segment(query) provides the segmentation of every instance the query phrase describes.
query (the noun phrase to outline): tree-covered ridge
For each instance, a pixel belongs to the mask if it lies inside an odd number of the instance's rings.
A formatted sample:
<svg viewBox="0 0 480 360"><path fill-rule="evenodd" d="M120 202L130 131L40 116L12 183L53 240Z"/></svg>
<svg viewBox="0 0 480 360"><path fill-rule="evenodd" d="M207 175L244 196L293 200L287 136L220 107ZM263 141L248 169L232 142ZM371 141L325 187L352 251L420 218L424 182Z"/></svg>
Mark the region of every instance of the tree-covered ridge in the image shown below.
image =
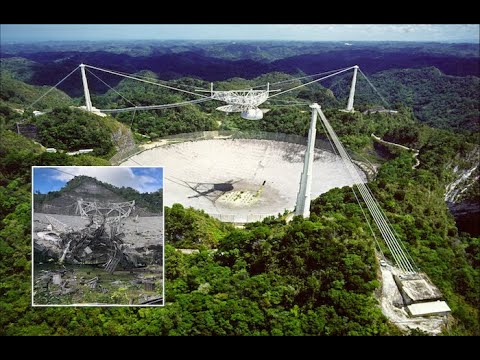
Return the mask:
<svg viewBox="0 0 480 360"><path fill-rule="evenodd" d="M11 57L7 58L0 58L0 67L2 72L5 71L11 74L13 78L21 81L28 82L32 77L35 71L35 68L38 64L35 62L24 58L18 57Z"/></svg>
<svg viewBox="0 0 480 360"><path fill-rule="evenodd" d="M50 86L36 86L27 84L22 81L15 79L10 72L4 71L2 65L2 71L0 71L0 104L9 105L15 108L20 108L24 109L26 106L31 104L38 99L52 87ZM36 103L34 110L41 110L54 107L72 105L73 103L72 99L66 94L58 89L54 89Z"/></svg>
<svg viewBox="0 0 480 360"><path fill-rule="evenodd" d="M93 148L96 155L106 155L112 152L114 146L112 140L111 132L105 124L105 120L100 117L78 109L61 108L57 108L45 114L37 117L32 120L37 127L40 142L46 147L50 147L66 151L74 151L84 149Z"/></svg>
<svg viewBox="0 0 480 360"><path fill-rule="evenodd" d="M368 76L379 92L390 105L384 104L378 94L374 92L362 75L358 76L355 99L355 108L364 111L381 105L397 110L403 107L412 108L415 117L433 127L459 130L467 132L479 132L479 115L480 79L475 76L462 77L445 75L435 67L416 69L398 69L379 72ZM286 104L300 101L317 102L325 108L341 108L345 106L350 87L351 75L346 75L335 80L314 84L267 102L262 106L283 112L288 111ZM130 80L122 80L115 89L128 99L134 99L135 104L149 105L164 104L193 99L191 96L173 92ZM161 136L177 131L181 124L170 130L160 119L169 117L173 110L149 112L146 122L147 115L138 113L138 122L132 121L132 114L123 114L119 117L137 126L137 131L145 133L151 132ZM274 71L251 79L235 78L215 83L215 90L237 89L244 89L291 79L296 76ZM196 113L197 127L207 130L215 129L215 121L234 120L239 116L228 116L213 110L221 103L214 101L192 107L176 110L183 115L195 112L193 108L199 108L203 111ZM94 101L105 107L124 107L133 106L110 89L106 94L95 97ZM208 82L195 79L184 78L176 80L173 84L185 89L208 89ZM274 121L278 118L278 112L265 113L264 123ZM300 85L301 81L293 81L280 87L288 88ZM149 73L152 78L157 78L155 74ZM181 123L181 120L175 119L174 123ZM208 119L204 118L208 113Z"/></svg>
<svg viewBox="0 0 480 360"><path fill-rule="evenodd" d="M297 54L321 51L345 50L346 46L344 42L336 41L307 42L303 41L234 41L182 40L137 40L133 42L129 40L97 41L85 41L55 41L27 43L4 44L2 52L6 54L25 54L51 51L59 52L78 51L82 52L105 51L118 54L123 53L135 56L146 56L158 53L176 53L186 51L202 51L210 55L219 54L219 57L234 59L251 58L259 52L265 52L266 56L275 59ZM376 48L383 51L393 51L404 49L417 53L428 53L463 56L476 56L478 52L478 44L470 43L407 42L384 42L380 41L372 42L365 41L363 42L355 42L354 46L365 48Z"/></svg>
<svg viewBox="0 0 480 360"><path fill-rule="evenodd" d="M134 200L137 207L145 209L153 213L163 213L163 190L161 189L157 191L149 193L142 193L130 187L118 187L91 177L81 175L83 176L77 176L67 182L64 187L57 191L52 191L47 194L35 194L35 201L38 203L47 202L64 194L69 193L84 183L92 183L109 190L127 201L132 201Z"/></svg>
<svg viewBox="0 0 480 360"><path fill-rule="evenodd" d="M479 91L478 44L456 44L402 43L357 44L352 49L336 43L300 44L250 44L246 43L232 44L208 45L208 51L188 42L176 49L173 43L158 44L158 49L145 56L127 55L120 51L115 54L107 51L64 52L60 51L48 53L37 52L25 53L26 58L16 56L2 58L2 73L35 85L54 85L59 79L59 74L67 74L82 62L126 72L140 74L148 69L154 77L166 80L176 79L177 83L207 89L209 81L215 81L217 89L255 86L279 77L274 74L282 74L286 77L294 77L358 64L371 79L383 96L394 106L399 103L413 108L416 117L434 127L474 131L479 131ZM136 104L149 105L158 104L157 98L163 104L186 98L178 93L166 92L148 85L129 82L111 74L95 73ZM351 75L347 74L342 80L334 80L331 96L327 96L315 86L305 89L301 98L319 102L326 106L344 106L348 92ZM111 90L107 96L102 95L110 89L92 75L87 74L91 91L97 107L120 107L125 101ZM164 122L160 112L150 112L148 117L139 113L138 130L145 134L151 133L155 135L170 134L177 130ZM299 54L270 62L260 61L256 62L246 55L235 60L206 56L210 52L225 52L229 57L236 53L256 51L263 53L293 51ZM359 76L356 98L357 107L383 104L363 78ZM59 88L80 100L83 93L79 71L61 84ZM6 89L0 98L18 106L29 91L25 90L15 97ZM40 102L38 109L57 106L52 92ZM213 128L208 119L201 119L196 127ZM132 123L132 114L121 114L126 123ZM156 45L137 44L136 50L143 47L154 49ZM194 111L192 106L188 111L179 110L183 117ZM328 80L322 85L330 87L332 82ZM205 114L197 113L195 118L200 118ZM189 128L180 124L178 128ZM126 49L126 43L119 47Z"/></svg>
<svg viewBox="0 0 480 360"><path fill-rule="evenodd" d="M251 60L260 65L269 64L280 68L265 71L282 70L282 66L297 67L306 72L301 66L318 65L330 64L336 60L337 64L348 59L355 63L359 59L370 62L375 68L389 68L391 63L398 64L398 68L438 65L460 73L476 70L478 75L478 63L475 68L475 59L478 59L479 49L478 44L469 43L407 42L354 42L350 45L341 42L264 41L237 41L233 42L219 41L192 41L186 40L164 41L145 40L141 41L118 41L46 42L27 44L3 44L2 55L6 58L23 57L40 62L67 61L73 57L94 58L101 61L109 57L126 66L135 67L139 71L138 64L157 63L159 68L166 68L171 61L182 59L187 55L200 61L197 68L205 68L204 62L222 64L242 61ZM464 60L463 66L456 69L448 64ZM193 75L185 72L180 75ZM184 69L180 66L174 70Z"/></svg>
<svg viewBox="0 0 480 360"><path fill-rule="evenodd" d="M480 114L480 77L470 76L463 77L446 75L435 67L418 69L397 69L379 72L371 76L371 80L390 104L403 104L408 107L412 107L416 117L421 121L431 126L440 128L460 130L469 130L475 132L480 130L479 124ZM379 103L378 95L374 93L363 77L359 76L355 100L356 106L363 106ZM336 84L332 88L338 96L344 97L348 96L349 77L344 79Z"/></svg>
<svg viewBox="0 0 480 360"><path fill-rule="evenodd" d="M16 179L23 184L29 183L31 174L31 166L38 165L82 165L86 166L91 165L97 165L102 166L109 165L109 161L89 155L68 156L62 153L49 153L44 151L44 148L30 140L9 130L2 130L0 133L0 181L4 181L0 185L5 186L8 184L9 180Z"/></svg>
<svg viewBox="0 0 480 360"><path fill-rule="evenodd" d="M180 204L173 204L171 208L166 206L165 211L165 217L169 219L165 224L165 241L177 248L199 249L200 248L216 248L222 238L232 230L233 226L213 218L201 210L196 210L192 208L185 208Z"/></svg>
<svg viewBox="0 0 480 360"><path fill-rule="evenodd" d="M217 116L204 112L202 107L189 105L180 108L164 110L157 110L119 113L116 117L117 120L131 127L133 131L154 139L165 136L179 133L218 129ZM124 79L115 87L115 91L110 89L105 94L93 96L92 101L98 108L123 108L138 105L146 106L175 103L193 99L193 97L152 85L128 79ZM204 87L206 83L195 79L179 79L173 86ZM152 72L141 72L137 75L155 80L157 77ZM94 79L91 84L96 84Z"/></svg>
<svg viewBox="0 0 480 360"><path fill-rule="evenodd" d="M93 149L93 156L100 156L109 159L118 149L133 146L134 142L129 127L108 116L103 117L72 107L62 106L50 108L38 117L29 112L21 114L9 105L0 103L0 129L5 129L17 131L17 123L20 123L20 130L24 125L36 127L36 140L46 148L54 148L58 151L71 152L83 149Z"/></svg>
<svg viewBox="0 0 480 360"><path fill-rule="evenodd" d="M291 224L256 224L248 226L246 230L235 230L225 237L214 256L205 250L191 257L186 257L167 247L172 269L168 275L167 300L173 303L162 317L161 334L198 335L383 335L399 333L388 324L376 304L371 291L379 284L376 280L376 268L371 243L352 238L346 233L338 233L336 237L321 223L298 219ZM178 319L185 313L196 314L177 324L169 321L170 311L178 313L174 319Z"/></svg>

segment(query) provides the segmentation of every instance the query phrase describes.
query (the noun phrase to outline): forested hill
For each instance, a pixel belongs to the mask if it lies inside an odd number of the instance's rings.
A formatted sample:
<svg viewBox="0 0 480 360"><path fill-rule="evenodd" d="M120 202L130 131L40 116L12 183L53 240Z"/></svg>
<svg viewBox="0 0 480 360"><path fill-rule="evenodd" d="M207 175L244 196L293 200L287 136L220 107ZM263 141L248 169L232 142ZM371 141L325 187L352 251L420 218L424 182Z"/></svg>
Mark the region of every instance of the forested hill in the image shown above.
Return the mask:
<svg viewBox="0 0 480 360"><path fill-rule="evenodd" d="M416 116L419 120L432 126L446 129L465 130L476 132L480 131L480 102L479 98L480 84L480 78L475 76L467 76L463 77L447 75L434 66L420 69L399 69L383 71L373 74L370 79L389 104L403 104L412 108ZM359 105L373 104L379 101L378 95L373 91L364 78L360 76L357 83L357 89L354 104ZM333 84L331 88L338 97L344 98L348 96L350 77L345 77Z"/></svg>
<svg viewBox="0 0 480 360"><path fill-rule="evenodd" d="M20 77L27 77L29 75L19 76L20 68L16 74L4 69L3 64L0 73L0 106L7 104L13 107L23 109L38 99L49 90L52 86L37 86L31 85L19 80L13 76L17 75ZM57 89L55 89L47 94L35 104L35 110L39 110L51 107L72 105L73 103L72 99L62 91Z"/></svg>
<svg viewBox="0 0 480 360"><path fill-rule="evenodd" d="M2 73L10 75L4 78L6 86L2 86L1 99L17 105L21 96L26 97L33 91L20 83L13 83L11 79L17 79L36 86L53 85L82 62L105 68L132 73L148 70L156 77L164 80L179 79L204 80L203 89L209 81L219 82L231 79L245 79L242 85L258 85L258 78L273 73L281 73L296 76L304 74L313 74L358 64L371 79L382 95L393 105L400 103L412 107L417 118L435 127L458 130L479 131L479 107L478 98L479 76L479 44L467 44L362 42L347 46L341 42L298 43L292 42L199 42L192 41L164 42L146 41L135 43L117 41L110 43L65 43L9 45L3 46L0 55ZM340 80L336 79L322 83L325 87L331 87L337 100L341 103L346 102L351 74ZM379 105L379 99L359 76L356 105ZM77 72L60 85L61 90L80 100L83 94L80 76ZM94 95L101 95L109 89L90 75L89 87ZM101 78L111 86L118 86L122 78L102 73ZM10 91L12 87L26 88L14 97ZM49 96L56 98L59 93L52 92ZM150 94L151 89L144 88ZM44 105L43 99L38 105Z"/></svg>
<svg viewBox="0 0 480 360"><path fill-rule="evenodd" d="M125 202L135 200L136 207L135 213L142 216L152 214L161 214L163 211L163 193L161 190L150 193L141 193L134 189L129 187L119 187L106 183L100 181L94 178L86 176L75 176L72 180L68 181L62 189L44 194L35 194L35 211L42 212L42 208L56 209L59 211L67 211L63 209L75 202L78 197L82 198L86 201L115 202ZM74 206L71 210L69 214L73 214Z"/></svg>
<svg viewBox="0 0 480 360"><path fill-rule="evenodd" d="M208 81L218 81L236 77L250 79L265 73L276 71L291 73L303 72L309 74L359 64L363 70L370 74L387 69L418 68L433 66L438 68L447 75L464 76L470 75L479 76L479 64L478 45L474 44L397 43L357 43L352 46L346 46L342 43L297 43L293 42L277 43L181 43L161 42L128 44L128 42L116 42L107 44L93 44L85 49L85 44L60 44L38 48L36 44L19 46L3 46L1 52L2 68L17 71L20 66L22 79L36 85L55 84L53 74L66 74L81 62L98 66L134 73L146 69L154 71L160 78L167 79L189 76L202 78ZM70 86L68 80L63 89L68 91Z"/></svg>
<svg viewBox="0 0 480 360"><path fill-rule="evenodd" d="M223 41L161 40L125 41L119 40L115 41L53 41L47 42L3 44L2 51L5 57L19 56L45 52L54 53L81 52L85 53L103 51L113 54L123 54L133 56L147 56L167 54L176 54L189 51L210 57L232 60L242 60L249 59L257 61L270 62L300 55L343 52L348 51L352 53L361 51L388 54L404 53L416 56L451 56L467 58L479 56L479 45L472 43L406 42L397 41L393 42L362 42L358 41L347 43L340 41L323 42L283 41Z"/></svg>
<svg viewBox="0 0 480 360"><path fill-rule="evenodd" d="M480 105L479 100L480 78L475 76L456 76L446 75L433 66L419 69L400 69L381 71L368 76L378 92L375 92L362 75L358 76L355 98L355 109L362 111L380 105L388 108L397 109L402 106L412 107L415 116L421 121L433 127L469 132L478 132L480 128ZM351 73L334 79L334 80L311 85L298 92L293 92L282 99L294 102L298 99L317 102L323 106L340 108L345 106L350 88ZM177 101L172 93L161 90L151 91L151 86L128 80L123 80L114 89L129 99L141 99L143 106ZM268 82L273 83L293 78L292 75L278 72L264 74L253 79L233 78L226 81L215 83L215 88L221 90L247 88ZM100 106L108 106L114 104L118 106L130 106L123 100L117 94L110 90L102 96L101 92L109 90L96 79L92 79L91 84L98 87L99 94L95 99ZM168 135L169 132L148 129L156 128L156 122L150 114L138 114L138 125L147 133L151 131L156 134ZM189 78L176 79L176 83L205 89L208 85L205 81ZM213 106L207 105L201 109L214 113L206 120L202 113L196 113L196 122L208 123L213 117L220 118L218 112L213 111ZM270 121L278 121L275 117L267 113L265 117ZM175 127L178 122L170 122L161 127ZM122 115L120 117L132 122L130 116ZM153 72L147 72L153 78L158 78ZM301 83L296 82L288 85L295 86ZM148 116L151 119L147 122L143 119ZM382 102L381 95L388 103ZM165 118L172 115L164 113ZM188 114L194 111L189 109Z"/></svg>

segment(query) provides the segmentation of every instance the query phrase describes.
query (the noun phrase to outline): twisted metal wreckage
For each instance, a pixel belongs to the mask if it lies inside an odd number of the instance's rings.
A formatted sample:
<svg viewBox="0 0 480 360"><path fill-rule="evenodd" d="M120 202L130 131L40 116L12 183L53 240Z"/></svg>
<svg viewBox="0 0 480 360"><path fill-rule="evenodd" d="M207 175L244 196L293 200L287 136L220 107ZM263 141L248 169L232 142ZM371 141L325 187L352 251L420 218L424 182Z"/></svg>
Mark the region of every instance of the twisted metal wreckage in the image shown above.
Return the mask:
<svg viewBox="0 0 480 360"><path fill-rule="evenodd" d="M135 250L127 246L123 240L125 235L122 226L122 220L130 216L135 207L135 201L119 203L105 203L85 201L78 198L76 206L76 213L85 219L89 220L89 224L81 229L75 229L48 215L44 215L50 226L51 231L37 233L38 239L47 240L53 246L45 247L36 241L34 250L48 258L57 258L60 263L76 264L102 265L108 273L113 273L119 264L124 268L131 268L146 265L140 262L141 255Z"/></svg>

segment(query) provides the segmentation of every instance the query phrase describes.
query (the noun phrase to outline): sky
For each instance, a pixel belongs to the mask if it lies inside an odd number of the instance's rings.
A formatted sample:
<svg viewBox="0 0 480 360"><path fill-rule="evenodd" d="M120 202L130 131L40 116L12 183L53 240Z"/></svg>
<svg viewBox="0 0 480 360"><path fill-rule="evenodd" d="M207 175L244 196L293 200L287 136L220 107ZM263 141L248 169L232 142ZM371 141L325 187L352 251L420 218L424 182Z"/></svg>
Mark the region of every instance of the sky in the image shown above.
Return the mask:
<svg viewBox="0 0 480 360"><path fill-rule="evenodd" d="M34 187L34 192L47 193L51 191L59 191L70 180L79 175L84 175L89 176L118 187L130 187L142 193L149 192L154 192L163 187L163 168L155 167L114 167L76 166L74 167L35 167L33 175Z"/></svg>
<svg viewBox="0 0 480 360"><path fill-rule="evenodd" d="M67 25L55 24L0 24L0 42L23 42L77 40L174 40L182 39L193 40L276 40L321 41L423 41L446 42L480 42L480 24L474 24L376 24L372 25L364 24L310 24L306 25L296 24L216 24L212 25L192 24L147 25L103 24L90 25L74 24Z"/></svg>

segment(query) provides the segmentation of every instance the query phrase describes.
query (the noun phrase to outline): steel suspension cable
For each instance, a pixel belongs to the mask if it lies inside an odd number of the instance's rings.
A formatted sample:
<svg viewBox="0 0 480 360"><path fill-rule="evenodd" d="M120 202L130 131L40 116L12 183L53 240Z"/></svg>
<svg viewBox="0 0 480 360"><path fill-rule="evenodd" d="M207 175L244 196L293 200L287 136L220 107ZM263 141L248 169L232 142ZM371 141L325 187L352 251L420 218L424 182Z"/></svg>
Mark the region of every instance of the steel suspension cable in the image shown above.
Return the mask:
<svg viewBox="0 0 480 360"><path fill-rule="evenodd" d="M25 109L28 109L38 102L40 100L58 86L65 80L75 72L79 67L78 66L73 70L66 76L57 83L47 91L31 104Z"/></svg>
<svg viewBox="0 0 480 360"><path fill-rule="evenodd" d="M88 69L86 69L86 70L105 85L112 90L118 95L125 100L134 106L136 106L136 104L135 104L120 93L112 87L107 83L104 81L94 73Z"/></svg>
<svg viewBox="0 0 480 360"><path fill-rule="evenodd" d="M93 66L85 64L85 67L101 71L119 76L139 81L147 83L166 88L176 91L187 93L191 95L199 96L202 97L207 98L207 96L196 93L189 91L177 88L167 85L162 84L148 80L143 79L130 75L125 75L116 71L105 69L100 68Z"/></svg>
<svg viewBox="0 0 480 360"><path fill-rule="evenodd" d="M376 201L363 182L353 164L350 157L343 147L336 134L321 110L322 109L317 109L319 114L339 152L346 167L356 184L359 191L363 198L389 249L397 265L402 271L407 272L414 273L415 270L399 243L399 241L392 232Z"/></svg>
<svg viewBox="0 0 480 360"><path fill-rule="evenodd" d="M281 95L294 90L320 81L342 73L352 69L355 67L353 65L352 67L346 68L342 70L336 72L332 74L322 77L318 79L313 80L304 84L291 88L272 95L268 97L270 98Z"/></svg>
<svg viewBox="0 0 480 360"><path fill-rule="evenodd" d="M358 70L367 81L374 91L380 98L386 106L389 106L389 104L380 93L363 72L360 68Z"/></svg>
<svg viewBox="0 0 480 360"><path fill-rule="evenodd" d="M102 109L99 111L106 113L126 112L130 111L145 110L155 110L175 108L184 106L188 105L197 104L212 100L209 96L208 98L198 99L193 100L170 104L159 105L141 106L130 107L126 108L112 109Z"/></svg>
<svg viewBox="0 0 480 360"><path fill-rule="evenodd" d="M366 212L365 212L357 195L354 188L355 184L351 187L353 193L360 208L367 224L373 237L378 249L384 258L385 258L384 254L381 247L370 221L367 216ZM325 124L321 120L320 123L321 124L326 136L335 155L341 157L332 142L331 136L330 135L326 128ZM358 190L358 185L357 188Z"/></svg>

